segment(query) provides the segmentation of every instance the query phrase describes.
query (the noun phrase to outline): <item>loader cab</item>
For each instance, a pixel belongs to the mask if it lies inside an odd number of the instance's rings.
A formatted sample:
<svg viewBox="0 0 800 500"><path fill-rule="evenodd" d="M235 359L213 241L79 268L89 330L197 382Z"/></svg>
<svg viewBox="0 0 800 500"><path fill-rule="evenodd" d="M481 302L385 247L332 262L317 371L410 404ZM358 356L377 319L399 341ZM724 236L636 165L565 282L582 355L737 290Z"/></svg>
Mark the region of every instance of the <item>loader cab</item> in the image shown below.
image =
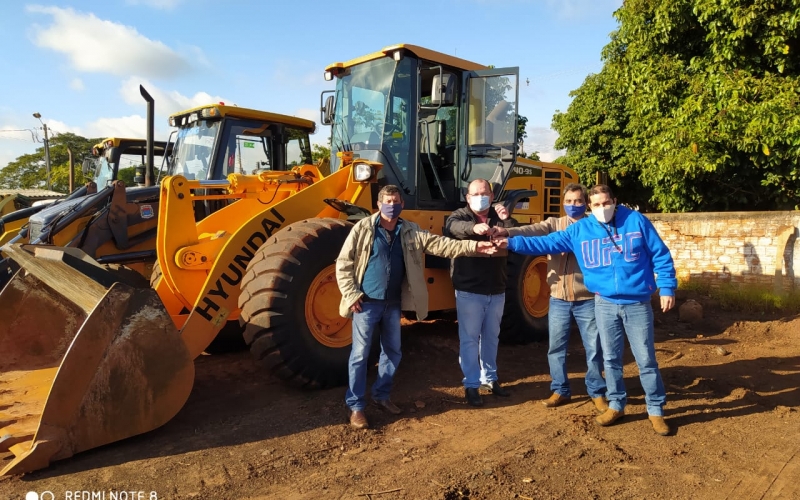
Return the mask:
<svg viewBox="0 0 800 500"><path fill-rule="evenodd" d="M299 118L232 106L218 105L209 105L170 116L170 124L178 128L174 148L174 153L168 169L168 175L182 175L191 180L208 180L223 179L232 174L254 174L263 170L286 171L295 166L311 163L311 149L309 136L315 129L314 122Z"/></svg>
<svg viewBox="0 0 800 500"><path fill-rule="evenodd" d="M83 161L83 176L90 177L95 184L97 189L102 189L108 186L111 182L120 178L120 170L129 169L130 178L126 184L133 185L144 185L144 179L137 179L135 170L137 166L146 164L147 144L145 139L108 138L92 147L91 155ZM159 164L168 160L172 150L171 146L162 141L154 141L153 147L155 163Z"/></svg>
<svg viewBox="0 0 800 500"><path fill-rule="evenodd" d="M312 163L309 135L315 132L315 122L300 118L222 104L215 104L192 109L170 116L170 125L178 127L171 161L168 168L168 175L181 175L190 180L221 180L232 174L256 174L264 170L286 171L296 166ZM195 206L196 220L201 220L220 208L222 202L205 201L202 206ZM212 194L209 189L205 194Z"/></svg>
<svg viewBox="0 0 800 500"><path fill-rule="evenodd" d="M322 107L324 123L331 124L331 171L341 167L337 152L352 151L354 157L382 163L386 166L379 173L378 185L395 184L403 189L406 209L451 210L463 207L467 185L474 179L485 178L492 182L496 197L500 195L516 158L517 68L489 69L481 65L412 45L396 45L349 62L332 64L326 68L326 79L336 79L336 89Z"/></svg>

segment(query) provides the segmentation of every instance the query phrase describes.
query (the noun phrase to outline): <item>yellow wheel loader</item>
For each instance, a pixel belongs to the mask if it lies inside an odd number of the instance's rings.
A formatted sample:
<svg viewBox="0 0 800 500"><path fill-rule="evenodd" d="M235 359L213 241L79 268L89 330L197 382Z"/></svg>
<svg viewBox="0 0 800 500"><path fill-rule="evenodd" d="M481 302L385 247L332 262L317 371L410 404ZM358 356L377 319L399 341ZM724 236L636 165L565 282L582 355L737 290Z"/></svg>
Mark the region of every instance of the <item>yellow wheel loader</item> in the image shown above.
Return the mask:
<svg viewBox="0 0 800 500"><path fill-rule="evenodd" d="M81 242L75 237L93 223L92 219L112 201L125 200L125 184L115 184L123 157L140 156L144 166L148 141L144 139L116 138L110 137L93 146L92 155L84 160L84 174L91 174L91 181L73 191L70 195L49 205L27 207L0 218L0 247L8 242L19 243L33 242L67 246L74 245L84 247L92 253L86 240ZM3 258L0 262L0 289L10 278L10 274L16 269L12 261ZM165 142L153 141L153 155L158 156L168 155L172 147ZM157 189L152 188L148 191L141 189L130 192L145 198L152 198ZM155 220L150 226L152 240L155 235ZM146 269L141 266L140 273L151 272L152 266ZM140 187L144 185L143 175L141 179L135 179ZM140 265L137 261L132 263L133 267Z"/></svg>
<svg viewBox="0 0 800 500"><path fill-rule="evenodd" d="M574 172L556 165L516 161L517 68L493 69L411 45L396 45L354 60L329 66L325 76L338 81L332 96L321 98L324 123L332 124L332 154L329 175L316 166L301 163L287 171L266 170L245 157L258 138L288 136L280 127L251 123L238 134L226 133L217 108L202 108L172 117L180 138L186 136L186 151L175 151L189 169L162 181L156 240L157 263L149 289L125 283L78 249L13 245L7 250L22 267L0 295L0 350L0 453L7 452L3 475L34 470L78 452L153 429L171 419L188 398L193 382L193 362L226 327L240 325L253 354L278 376L300 387L328 387L346 382L351 323L338 315L340 295L334 276L335 260L352 224L375 211L375 195L388 182L402 187L406 204L404 217L439 235L451 210L463 206L463 195L470 180L487 177L498 195L524 223L560 212L560 185L575 177ZM536 261L521 261L513 286L523 287L512 314L518 328L527 328L526 315L546 316L544 274ZM454 296L447 262L429 257L425 261L431 311L454 308ZM225 181L209 180L201 173L212 166L193 150L203 146L232 171Z"/></svg>
<svg viewBox="0 0 800 500"><path fill-rule="evenodd" d="M10 193L8 194L0 194L0 246L12 239L27 222L27 216L18 217L19 211L26 211L30 213L34 202L22 194ZM39 208L32 208L35 210L39 210Z"/></svg>
<svg viewBox="0 0 800 500"><path fill-rule="evenodd" d="M294 117L222 105L209 105L172 116L171 122L187 120L173 144L149 140L154 146L152 153L148 153L146 140L109 138L94 146L93 157L84 163L84 172L93 170L95 186L82 187L61 203L44 209L36 208L11 214L8 218L14 218L14 234L9 230L6 235L15 243L31 243L80 248L100 263L132 269L149 279L155 260L155 237L159 206L158 173L152 167L152 156L162 156L166 162L166 174L180 173L188 178L206 180L221 179L235 171L280 170L311 161L309 134L314 132L315 122ZM138 186L126 187L124 183L116 182L122 155L141 155L143 160L134 180ZM13 261L5 259L0 262L0 289L16 268ZM208 201L196 207L196 217L200 219L218 207L218 202ZM215 149L213 140L218 132L226 135L226 141L234 143ZM209 114L213 120L187 123L203 113ZM16 236L23 223L28 224L20 235ZM207 130L198 123L209 123L211 130Z"/></svg>

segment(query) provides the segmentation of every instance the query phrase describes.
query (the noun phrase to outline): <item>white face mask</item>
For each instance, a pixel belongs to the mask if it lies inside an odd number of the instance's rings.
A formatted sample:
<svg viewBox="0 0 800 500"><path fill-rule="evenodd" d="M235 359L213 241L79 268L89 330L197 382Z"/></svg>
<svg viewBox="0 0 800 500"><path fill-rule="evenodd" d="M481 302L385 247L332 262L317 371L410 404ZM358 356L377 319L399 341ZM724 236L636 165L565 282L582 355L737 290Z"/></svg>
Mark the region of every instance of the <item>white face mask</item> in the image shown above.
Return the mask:
<svg viewBox="0 0 800 500"><path fill-rule="evenodd" d="M614 215L616 204L610 204L612 205L592 208L592 213L596 218L600 222L606 223L610 222Z"/></svg>
<svg viewBox="0 0 800 500"><path fill-rule="evenodd" d="M475 212L480 212L484 211L488 209L490 205L490 196L470 196L469 207Z"/></svg>

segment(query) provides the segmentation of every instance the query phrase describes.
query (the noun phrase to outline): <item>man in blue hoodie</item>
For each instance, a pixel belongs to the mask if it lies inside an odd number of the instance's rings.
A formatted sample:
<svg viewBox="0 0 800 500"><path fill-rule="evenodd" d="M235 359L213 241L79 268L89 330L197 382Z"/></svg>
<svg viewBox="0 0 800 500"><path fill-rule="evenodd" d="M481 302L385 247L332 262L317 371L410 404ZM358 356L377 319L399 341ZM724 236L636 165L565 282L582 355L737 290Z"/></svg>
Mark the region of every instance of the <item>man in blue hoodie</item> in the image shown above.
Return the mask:
<svg viewBox="0 0 800 500"><path fill-rule="evenodd" d="M653 313L650 301L651 295L659 288L662 312L670 310L675 304L674 291L677 286L674 264L669 250L659 236L651 222L639 212L617 205L611 189L605 185L596 185L589 191L591 216L583 218L562 231L539 237L512 237L507 240L497 238L495 244L521 254L541 255L573 251L582 270L586 287L595 294L595 314L603 352L609 409L595 419L598 425L607 426L623 417L627 398L623 377L623 362L624 338L627 337L639 370L640 378L645 394L648 415L656 433L667 436L671 431L664 419L663 408L667 397L655 355Z"/></svg>

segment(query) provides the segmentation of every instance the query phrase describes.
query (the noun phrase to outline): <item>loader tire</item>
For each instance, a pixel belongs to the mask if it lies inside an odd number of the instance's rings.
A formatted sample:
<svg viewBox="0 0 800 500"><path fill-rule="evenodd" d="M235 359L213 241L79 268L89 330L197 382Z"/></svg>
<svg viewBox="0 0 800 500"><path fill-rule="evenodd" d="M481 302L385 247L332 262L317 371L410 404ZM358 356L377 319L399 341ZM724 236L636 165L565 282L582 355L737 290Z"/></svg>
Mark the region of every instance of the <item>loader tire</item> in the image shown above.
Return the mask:
<svg viewBox="0 0 800 500"><path fill-rule="evenodd" d="M242 281L239 305L245 327L244 338L255 358L263 363L273 374L295 386L310 388L322 388L342 385L347 382L347 370L351 341L351 321L339 315L338 310L341 297L335 277L335 261L352 227L351 223L336 219L320 218L300 221L292 224L267 241L255 254Z"/></svg>
<svg viewBox="0 0 800 500"><path fill-rule="evenodd" d="M206 348L205 352L209 354L223 354L242 351L249 348L243 337L244 326L240 324L239 319L227 322L214 339ZM157 261L153 267L153 271L151 275L150 282L151 288L155 288L162 276L159 263Z"/></svg>
<svg viewBox="0 0 800 500"><path fill-rule="evenodd" d="M509 253L507 264L507 285L504 310L501 326L500 341L507 344L523 344L548 340L548 316L550 288L546 280L547 272L547 258L542 256L538 257Z"/></svg>

